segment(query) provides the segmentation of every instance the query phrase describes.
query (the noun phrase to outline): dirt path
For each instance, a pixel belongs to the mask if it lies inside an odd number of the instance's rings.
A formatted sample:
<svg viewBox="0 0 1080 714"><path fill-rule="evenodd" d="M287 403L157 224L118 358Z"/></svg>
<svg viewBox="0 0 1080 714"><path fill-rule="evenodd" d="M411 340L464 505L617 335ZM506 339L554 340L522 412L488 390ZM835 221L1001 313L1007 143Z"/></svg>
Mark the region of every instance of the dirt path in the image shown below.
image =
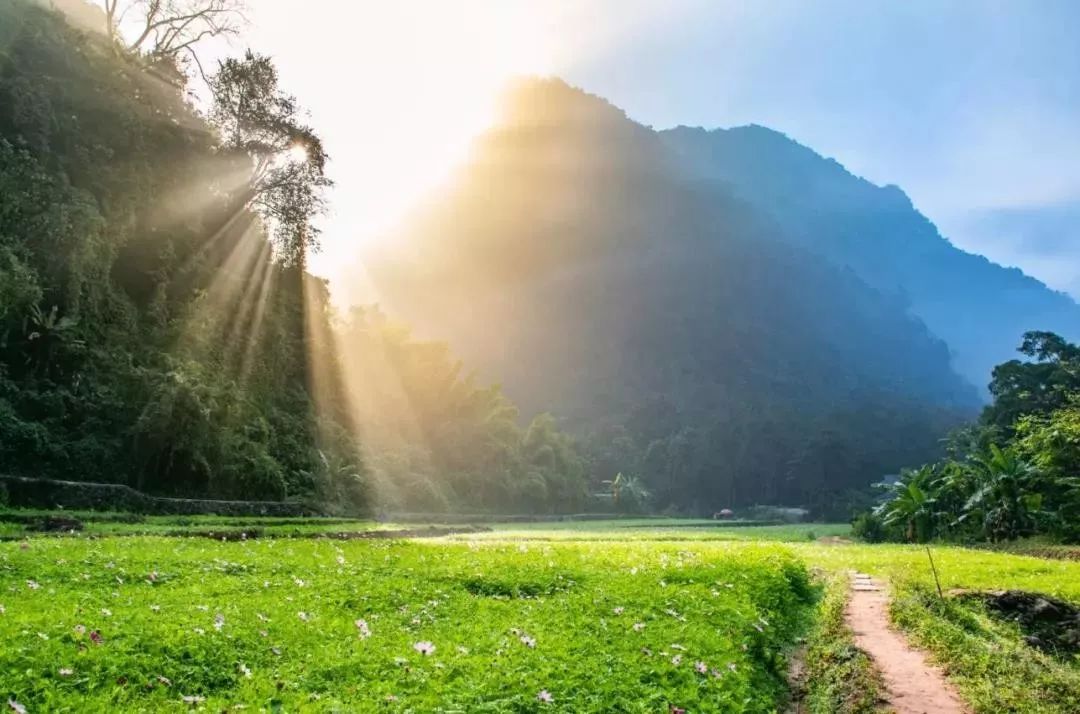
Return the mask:
<svg viewBox="0 0 1080 714"><path fill-rule="evenodd" d="M855 645L870 656L881 673L886 686L885 696L891 708L898 714L967 714L968 709L939 670L931 666L921 652L911 647L902 636L889 627L888 596L884 588L866 574L853 574L851 596L845 612L845 618L854 635Z"/></svg>

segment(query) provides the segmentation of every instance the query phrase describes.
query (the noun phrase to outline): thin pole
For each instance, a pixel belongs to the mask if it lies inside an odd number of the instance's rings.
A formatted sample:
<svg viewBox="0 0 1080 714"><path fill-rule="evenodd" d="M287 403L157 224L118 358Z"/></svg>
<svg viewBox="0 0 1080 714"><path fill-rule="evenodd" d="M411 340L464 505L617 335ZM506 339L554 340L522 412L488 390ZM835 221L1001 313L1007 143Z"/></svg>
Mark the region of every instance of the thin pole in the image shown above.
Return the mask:
<svg viewBox="0 0 1080 714"><path fill-rule="evenodd" d="M929 546L926 546L926 550L934 577L939 597L944 602L944 598L937 570L933 560Z"/></svg>

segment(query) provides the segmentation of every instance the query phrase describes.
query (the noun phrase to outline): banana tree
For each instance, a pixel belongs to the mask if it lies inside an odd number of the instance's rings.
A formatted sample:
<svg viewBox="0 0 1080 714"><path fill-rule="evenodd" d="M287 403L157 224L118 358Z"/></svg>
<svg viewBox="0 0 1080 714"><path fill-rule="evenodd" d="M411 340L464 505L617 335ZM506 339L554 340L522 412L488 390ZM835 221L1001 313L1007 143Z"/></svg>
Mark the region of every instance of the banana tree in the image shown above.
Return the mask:
<svg viewBox="0 0 1080 714"><path fill-rule="evenodd" d="M885 525L902 529L908 542L927 542L934 536L934 496L933 488L937 475L934 466L928 465L915 470L905 471L897 482L890 486L891 498L876 508L875 514L882 518Z"/></svg>
<svg viewBox="0 0 1080 714"><path fill-rule="evenodd" d="M1034 532L1037 515L1041 512L1043 495L1035 489L1034 470L1011 449L1003 449L991 443L987 453L975 456L972 460L978 479L978 487L966 503L960 520L976 518L981 521L984 536L993 541L1010 540Z"/></svg>

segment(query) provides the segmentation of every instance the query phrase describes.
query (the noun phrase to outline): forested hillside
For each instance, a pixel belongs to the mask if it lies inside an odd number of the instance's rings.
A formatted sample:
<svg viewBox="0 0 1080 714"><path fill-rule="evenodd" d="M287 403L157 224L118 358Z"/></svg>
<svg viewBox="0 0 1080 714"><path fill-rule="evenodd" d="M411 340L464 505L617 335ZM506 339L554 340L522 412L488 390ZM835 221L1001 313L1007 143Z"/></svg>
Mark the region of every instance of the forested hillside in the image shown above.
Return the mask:
<svg viewBox="0 0 1080 714"><path fill-rule="evenodd" d="M629 120L616 107L555 80L524 82L508 95L500 122L476 142L470 162L369 261L385 303L428 333L447 338L484 377L499 379L527 413L549 408L584 438L595 480L612 479L619 472L644 479L657 504L699 510L762 501L821 505L937 450L940 436L975 406L975 393L950 369L948 350L892 298L870 288L855 275L786 242L773 218L715 186L687 180L681 163L656 133Z"/></svg>
<svg viewBox="0 0 1080 714"><path fill-rule="evenodd" d="M272 60L250 52L213 66L194 65L188 42L203 29L183 16L142 44L124 44L98 7L74 0L61 3L69 16L27 0L0 0L0 474L122 483L159 495L303 501L354 513L383 502L393 506L547 511L579 508L584 494L584 467L572 443L544 418L521 430L514 408L496 388L475 384L444 346L412 341L405 332L362 312L339 321L329 304L326 284L305 272L307 253L319 246L316 218L323 208L327 153L294 99L280 88ZM197 109L189 97L191 77L205 72L210 103ZM130 3L128 18L171 11L171 5Z"/></svg>
<svg viewBox="0 0 1080 714"><path fill-rule="evenodd" d="M708 184L719 184L783 225L783 237L854 271L861 279L907 308L950 346L955 368L979 389L989 382L993 366L1010 358L1023 333L1036 327L1074 338L1080 337L1080 305L1015 268L1006 268L952 246L897 186L880 187L849 173L844 167L772 130L757 126L711 131L681 127L661 133L664 143L676 152L688 174Z"/></svg>

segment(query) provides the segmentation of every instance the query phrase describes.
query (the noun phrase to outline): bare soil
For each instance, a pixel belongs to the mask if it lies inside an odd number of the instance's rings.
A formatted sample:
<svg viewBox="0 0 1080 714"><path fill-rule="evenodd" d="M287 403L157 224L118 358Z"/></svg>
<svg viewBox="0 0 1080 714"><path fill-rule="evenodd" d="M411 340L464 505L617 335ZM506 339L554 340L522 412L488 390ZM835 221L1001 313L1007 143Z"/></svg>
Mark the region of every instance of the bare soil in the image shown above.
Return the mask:
<svg viewBox="0 0 1080 714"><path fill-rule="evenodd" d="M904 638L890 627L888 615L888 595L884 587L868 575L853 574L851 594L844 616L854 635L855 645L870 656L881 673L886 687L885 696L891 709L898 714L968 714L969 710L940 670L930 665L923 653L911 647Z"/></svg>

